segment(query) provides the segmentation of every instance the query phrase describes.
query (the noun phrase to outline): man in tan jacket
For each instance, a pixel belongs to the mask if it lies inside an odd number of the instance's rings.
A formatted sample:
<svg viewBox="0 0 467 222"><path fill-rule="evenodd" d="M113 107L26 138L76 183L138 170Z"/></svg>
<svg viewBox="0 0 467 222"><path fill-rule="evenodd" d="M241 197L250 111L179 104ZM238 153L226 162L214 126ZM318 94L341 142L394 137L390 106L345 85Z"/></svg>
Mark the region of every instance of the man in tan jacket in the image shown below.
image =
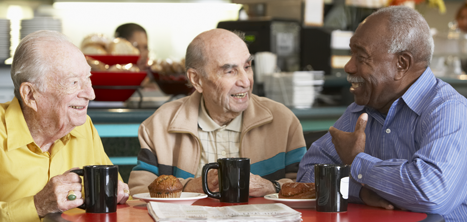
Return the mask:
<svg viewBox="0 0 467 222"><path fill-rule="evenodd" d="M251 162L250 187L250 196L262 196L280 191L281 184L295 181L298 165L306 150L301 124L292 112L282 104L252 94L253 80L253 73L251 65L253 57L242 39L232 32L220 28L200 33L190 44L187 49L186 60L187 76L196 90L192 95L163 105L150 117L141 124L139 131L141 150L138 156L138 164L131 173L129 183L131 194L148 193L147 186L160 175L173 175L180 179L186 192L203 192L201 184L201 169L206 163L215 162L218 158L237 157L249 157ZM218 190L217 171L211 170L208 176L209 188L214 191Z"/></svg>

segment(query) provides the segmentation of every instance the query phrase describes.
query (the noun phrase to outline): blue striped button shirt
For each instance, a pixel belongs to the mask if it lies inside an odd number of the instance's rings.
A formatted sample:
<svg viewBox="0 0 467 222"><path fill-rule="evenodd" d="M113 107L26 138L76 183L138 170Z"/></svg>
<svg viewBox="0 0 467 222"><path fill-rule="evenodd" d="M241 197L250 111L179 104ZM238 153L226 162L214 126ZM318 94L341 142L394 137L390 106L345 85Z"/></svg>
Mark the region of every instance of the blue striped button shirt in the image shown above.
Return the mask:
<svg viewBox="0 0 467 222"><path fill-rule="evenodd" d="M412 211L441 214L448 221L467 221L467 100L448 84L434 77L433 73L428 67L418 80L406 91L404 95L392 104L386 116L371 108L357 105L353 102L334 125L337 129L348 132L353 132L358 118L365 111L369 116L365 131L366 135L365 151L357 155L351 166L351 180L349 192L351 202L361 202L359 195L362 183L374 191L383 198L398 206ZM334 147L329 132L321 138L313 143L300 163L297 179L300 182L314 182L314 163L342 163Z"/></svg>

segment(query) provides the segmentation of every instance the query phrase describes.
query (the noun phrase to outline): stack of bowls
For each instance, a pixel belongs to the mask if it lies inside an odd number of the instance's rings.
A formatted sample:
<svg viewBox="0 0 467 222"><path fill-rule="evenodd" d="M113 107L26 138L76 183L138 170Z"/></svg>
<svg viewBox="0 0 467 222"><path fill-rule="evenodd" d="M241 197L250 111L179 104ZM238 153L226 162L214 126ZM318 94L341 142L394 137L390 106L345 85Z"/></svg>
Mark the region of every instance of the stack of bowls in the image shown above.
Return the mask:
<svg viewBox="0 0 467 222"><path fill-rule="evenodd" d="M50 17L34 17L33 19L23 20L21 22L21 29L20 34L21 39L30 34L36 31L43 30L50 30L55 31L62 32L62 27L61 20Z"/></svg>
<svg viewBox="0 0 467 222"><path fill-rule="evenodd" d="M6 19L0 19L0 60L3 61L8 58L10 57L10 21Z"/></svg>

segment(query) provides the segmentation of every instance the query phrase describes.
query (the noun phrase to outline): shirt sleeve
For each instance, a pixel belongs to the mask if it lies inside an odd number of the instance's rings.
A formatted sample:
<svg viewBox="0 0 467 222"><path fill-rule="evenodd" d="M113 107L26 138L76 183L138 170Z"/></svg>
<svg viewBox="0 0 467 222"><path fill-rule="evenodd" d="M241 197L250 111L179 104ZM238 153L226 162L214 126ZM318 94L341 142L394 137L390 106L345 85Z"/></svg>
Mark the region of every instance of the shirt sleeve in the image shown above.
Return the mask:
<svg viewBox="0 0 467 222"><path fill-rule="evenodd" d="M467 197L465 187L467 180L467 162L465 158L467 154L466 144L467 126L465 115L467 111L465 105L453 102L445 102L442 107L438 107L434 110L428 110L426 116L421 116L418 128L414 128L415 139L414 144L407 144L408 146L413 145L420 147L410 159L391 159L383 160L364 153L358 154L351 167L351 176L359 183L363 183L383 198L396 205L414 211L433 213L447 214L463 203Z"/></svg>
<svg viewBox="0 0 467 222"><path fill-rule="evenodd" d="M41 221L37 213L34 203L34 196L29 197L25 197L14 201L4 202L0 201L0 221L5 222L28 221Z"/></svg>
<svg viewBox="0 0 467 222"><path fill-rule="evenodd" d="M343 164L339 156L336 151L332 142L332 137L328 131L325 135L313 143L304 156L300 163L298 172L297 177L297 182L315 182L314 165L323 163L330 164ZM348 108L342 116L338 119L334 125L334 127L340 130L348 132L352 132L356 126L350 120L352 116ZM362 203L362 202L359 196L361 185L354 180L350 180L349 187L349 201L358 203Z"/></svg>

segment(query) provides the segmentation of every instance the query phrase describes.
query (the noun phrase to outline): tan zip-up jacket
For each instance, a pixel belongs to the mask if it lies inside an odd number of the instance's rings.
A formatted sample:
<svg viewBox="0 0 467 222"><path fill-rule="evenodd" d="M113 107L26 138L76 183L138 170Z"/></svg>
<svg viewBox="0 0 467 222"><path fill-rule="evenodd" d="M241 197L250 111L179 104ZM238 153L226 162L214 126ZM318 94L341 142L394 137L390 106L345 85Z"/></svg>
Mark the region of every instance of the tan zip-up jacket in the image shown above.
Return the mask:
<svg viewBox="0 0 467 222"><path fill-rule="evenodd" d="M198 113L201 96L197 91L184 98L164 104L151 116L142 123L139 129L139 138L141 149L138 155L138 164L131 172L129 182L131 194L144 193L148 192L147 186L156 179L158 175L173 175L180 179L183 185L197 172L202 146L198 137ZM306 151L306 147L301 124L294 114L284 105L263 97L252 95L248 108L244 111L240 139L240 156L250 158L251 172L267 179L278 180L282 183L288 181L295 180L299 162Z"/></svg>

